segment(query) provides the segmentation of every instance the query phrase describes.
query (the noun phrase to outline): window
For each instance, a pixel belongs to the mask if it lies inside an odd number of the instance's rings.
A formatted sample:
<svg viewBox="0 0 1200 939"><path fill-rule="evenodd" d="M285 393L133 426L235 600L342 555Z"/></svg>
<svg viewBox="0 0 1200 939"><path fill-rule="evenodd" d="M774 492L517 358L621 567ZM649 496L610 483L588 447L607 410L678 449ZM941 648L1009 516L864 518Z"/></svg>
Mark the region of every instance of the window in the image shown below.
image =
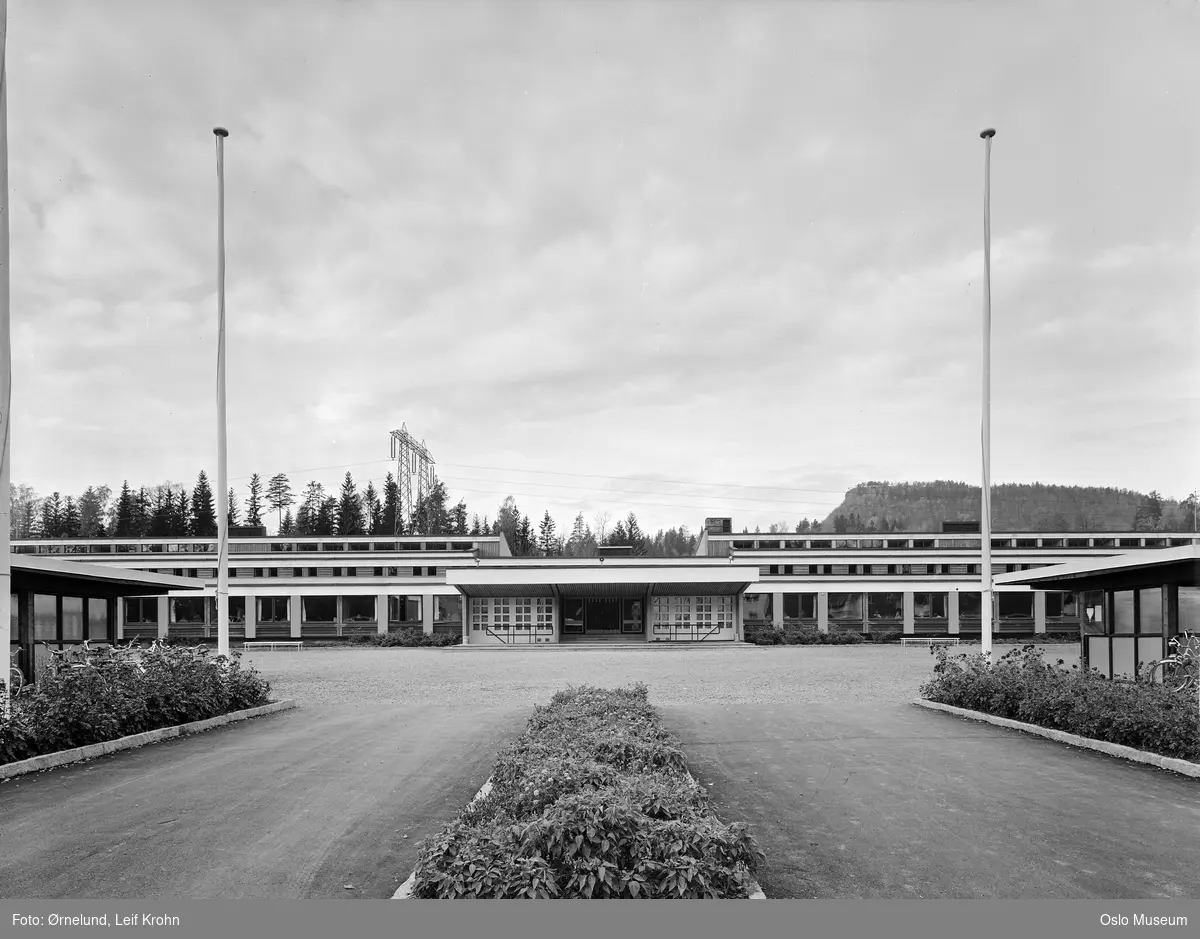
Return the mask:
<svg viewBox="0 0 1200 939"><path fill-rule="evenodd" d="M783 594L783 613L784 619L813 619L816 615L816 594Z"/></svg>
<svg viewBox="0 0 1200 939"><path fill-rule="evenodd" d="M532 628L533 622L533 605L532 598L525 597L523 598L516 598L513 602L514 610L513 614L514 620L514 625L519 629L528 629Z"/></svg>
<svg viewBox="0 0 1200 939"><path fill-rule="evenodd" d="M982 619L982 594L979 592L961 592L959 595L959 617Z"/></svg>
<svg viewBox="0 0 1200 939"><path fill-rule="evenodd" d="M437 576L437 566L428 566L426 569L426 576Z"/></svg>
<svg viewBox="0 0 1200 939"><path fill-rule="evenodd" d="M133 626L158 625L158 605L156 597L143 597L125 599L125 624ZM35 599L35 626L36 622L36 597Z"/></svg>
<svg viewBox="0 0 1200 939"><path fill-rule="evenodd" d="M1002 618L1032 618L1034 597L1033 592L1021 593L997 592L998 616Z"/></svg>
<svg viewBox="0 0 1200 939"><path fill-rule="evenodd" d="M873 619L898 620L903 618L903 593L872 593L867 595L867 602L868 618Z"/></svg>
<svg viewBox="0 0 1200 939"><path fill-rule="evenodd" d="M914 617L921 619L947 619L948 593L919 593L914 595Z"/></svg>
<svg viewBox="0 0 1200 939"><path fill-rule="evenodd" d="M1049 591L1045 593L1046 601L1046 618L1073 617L1078 616L1077 594L1070 592Z"/></svg>
<svg viewBox="0 0 1200 939"><path fill-rule="evenodd" d="M552 598L538 598L536 613L538 627L544 629L553 629L553 620L554 602Z"/></svg>
<svg viewBox="0 0 1200 939"><path fill-rule="evenodd" d="M1113 595L1113 634L1134 634L1134 591L1115 591Z"/></svg>
<svg viewBox="0 0 1200 939"><path fill-rule="evenodd" d="M373 567L373 576L378 577L383 576L384 568L382 567Z"/></svg>
<svg viewBox="0 0 1200 939"><path fill-rule="evenodd" d="M244 625L246 613L246 596L228 596L228 615L230 625ZM214 627L218 625L218 620L215 597L208 597L206 600L210 625Z"/></svg>
<svg viewBox="0 0 1200 939"><path fill-rule="evenodd" d="M376 598L372 596L342 596L343 623L376 623Z"/></svg>
<svg viewBox="0 0 1200 939"><path fill-rule="evenodd" d="M253 569L253 577L260 578L264 576L264 569L257 567Z"/></svg>
<svg viewBox="0 0 1200 939"><path fill-rule="evenodd" d="M258 602L258 613L257 622L261 624L282 623L290 623L289 598L285 597L259 597Z"/></svg>
<svg viewBox="0 0 1200 939"><path fill-rule="evenodd" d="M422 622L421 597L417 596L389 596L388 601L388 608L389 622L405 624L418 623Z"/></svg>
<svg viewBox="0 0 1200 939"><path fill-rule="evenodd" d="M1139 623L1138 632L1144 634L1161 634L1163 630L1163 595L1162 588L1156 587L1139 590L1138 615Z"/></svg>
<svg viewBox="0 0 1200 939"><path fill-rule="evenodd" d="M88 639L93 640L106 641L108 637L108 605L106 600L93 598L88 600Z"/></svg>
<svg viewBox="0 0 1200 939"><path fill-rule="evenodd" d="M171 622L177 624L196 624L203 625L205 621L205 598L173 598L170 604ZM212 621L216 623L215 614ZM215 598L212 599L215 608Z"/></svg>
<svg viewBox="0 0 1200 939"><path fill-rule="evenodd" d="M1195 633L1200 632L1200 587L1179 586L1178 591L1178 631Z"/></svg>
<svg viewBox="0 0 1200 939"><path fill-rule="evenodd" d="M439 596L434 598L435 623L462 623L462 598L457 596ZM539 608L542 601L539 599Z"/></svg>
<svg viewBox="0 0 1200 939"><path fill-rule="evenodd" d="M1103 591L1088 591L1083 594L1083 631L1088 634L1097 635L1105 635L1104 602L1105 596Z"/></svg>
<svg viewBox="0 0 1200 939"><path fill-rule="evenodd" d="M498 598L493 600L493 619L496 626L501 627L508 627L512 622L512 601L508 598Z"/></svg>
<svg viewBox="0 0 1200 939"><path fill-rule="evenodd" d="M62 624L64 641L80 641L84 638L83 599L78 597L62 597Z"/></svg>
<svg viewBox="0 0 1200 939"><path fill-rule="evenodd" d="M302 597L302 623L332 623L337 621L337 596L316 596L314 597Z"/></svg>
<svg viewBox="0 0 1200 939"><path fill-rule="evenodd" d="M417 577L422 575L422 568L418 566L411 567L411 576Z"/></svg>
<svg viewBox="0 0 1200 939"><path fill-rule="evenodd" d="M863 618L863 595L859 593L829 593L829 616L830 620L846 622L851 621L861 622Z"/></svg>
<svg viewBox="0 0 1200 939"><path fill-rule="evenodd" d="M744 619L748 622L765 622L772 619L772 594L744 594Z"/></svg>
<svg viewBox="0 0 1200 939"><path fill-rule="evenodd" d="M486 630L489 626L489 601L486 599L476 598L472 598L471 603L471 627L473 631ZM389 598L392 599L402 599L400 598Z"/></svg>

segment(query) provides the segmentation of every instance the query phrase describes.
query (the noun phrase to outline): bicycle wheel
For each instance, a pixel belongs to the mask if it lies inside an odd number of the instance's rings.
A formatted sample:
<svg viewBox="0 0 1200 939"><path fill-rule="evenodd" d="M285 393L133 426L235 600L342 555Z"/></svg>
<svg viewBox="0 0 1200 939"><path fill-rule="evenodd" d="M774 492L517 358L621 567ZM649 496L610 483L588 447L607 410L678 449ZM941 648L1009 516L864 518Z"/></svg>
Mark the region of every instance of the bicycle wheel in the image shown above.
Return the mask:
<svg viewBox="0 0 1200 939"><path fill-rule="evenodd" d="M24 685L24 676L19 668L12 666L10 669L8 683L8 692L14 696L20 693Z"/></svg>

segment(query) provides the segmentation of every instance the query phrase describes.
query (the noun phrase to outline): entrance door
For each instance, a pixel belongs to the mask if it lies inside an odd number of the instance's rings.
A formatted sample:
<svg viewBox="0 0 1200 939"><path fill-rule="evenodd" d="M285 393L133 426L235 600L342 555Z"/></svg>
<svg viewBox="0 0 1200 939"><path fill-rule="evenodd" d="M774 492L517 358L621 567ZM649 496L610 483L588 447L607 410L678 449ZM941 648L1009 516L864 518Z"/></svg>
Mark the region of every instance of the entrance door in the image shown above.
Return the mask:
<svg viewBox="0 0 1200 939"><path fill-rule="evenodd" d="M589 635L611 635L620 634L622 621L620 600L616 598L597 598L586 600L584 614L584 632Z"/></svg>

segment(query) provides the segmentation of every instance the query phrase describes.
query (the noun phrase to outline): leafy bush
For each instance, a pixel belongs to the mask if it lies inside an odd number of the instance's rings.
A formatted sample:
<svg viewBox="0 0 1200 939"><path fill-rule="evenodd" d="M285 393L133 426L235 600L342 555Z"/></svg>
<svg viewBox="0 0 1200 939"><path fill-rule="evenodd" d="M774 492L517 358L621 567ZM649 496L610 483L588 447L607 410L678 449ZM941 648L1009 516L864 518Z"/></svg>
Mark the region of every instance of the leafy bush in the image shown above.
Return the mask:
<svg viewBox="0 0 1200 939"><path fill-rule="evenodd" d="M0 719L0 764L208 718L268 703L270 686L254 668L242 669L236 653L232 659L210 655L206 647L155 646L140 656L140 664L111 650L97 651L89 666L42 672L37 682L14 698L10 720Z"/></svg>
<svg viewBox="0 0 1200 939"><path fill-rule="evenodd" d="M746 642L761 645L828 645L861 644L864 640L862 633L836 632L822 633L814 626L787 624L780 630L769 624L746 624L744 632Z"/></svg>
<svg viewBox="0 0 1200 939"><path fill-rule="evenodd" d="M925 699L1063 731L1093 739L1124 745L1165 756L1200 762L1200 719L1193 694L1164 685L1108 679L1095 670L1085 671L1076 666L1066 670L1061 659L1054 665L1043 661L1042 652L1031 644L1007 653L993 664L981 652L950 657L944 648L937 650L933 678L922 686L919 693Z"/></svg>
<svg viewBox="0 0 1200 939"><path fill-rule="evenodd" d="M369 645L380 647L443 647L462 644L462 634L435 634L427 635L418 629L404 629L399 631L381 635L375 634L350 637L350 644Z"/></svg>
<svg viewBox="0 0 1200 939"><path fill-rule="evenodd" d="M549 705L536 708L523 735L498 755L488 795L463 811L459 818L423 844L412 894L416 897L642 898L745 897L762 854L743 825L724 825L713 816L705 791L688 776L683 754L648 702L645 685L616 689L574 688L555 694Z"/></svg>

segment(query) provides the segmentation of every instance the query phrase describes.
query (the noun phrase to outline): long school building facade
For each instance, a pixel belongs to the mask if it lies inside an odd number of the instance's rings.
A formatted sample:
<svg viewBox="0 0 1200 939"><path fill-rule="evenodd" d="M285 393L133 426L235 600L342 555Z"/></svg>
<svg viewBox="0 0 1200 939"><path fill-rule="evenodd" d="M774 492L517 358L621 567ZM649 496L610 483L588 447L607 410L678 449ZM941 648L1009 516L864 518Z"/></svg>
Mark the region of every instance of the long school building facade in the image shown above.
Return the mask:
<svg viewBox="0 0 1200 939"><path fill-rule="evenodd" d="M229 546L230 623L232 639L333 639L417 629L429 634L460 635L466 644L491 645L615 642L732 642L745 638L745 629L805 625L825 632L890 632L918 636L980 636L980 536L895 532L884 535L733 535L728 520L715 520L704 529L696 557L514 558L503 536L311 537L232 537ZM13 551L197 579L203 589L121 600L111 632L116 639L165 637L216 638L216 545L213 538L47 540L15 542ZM993 573L999 575L1087 559L1135 554L1200 542L1200 536L1153 533L1049 533L998 533L992 536ZM996 586L996 630L999 638L1062 632L1077 635L1089 614L1078 594L1063 590L1037 590L1021 584Z"/></svg>

